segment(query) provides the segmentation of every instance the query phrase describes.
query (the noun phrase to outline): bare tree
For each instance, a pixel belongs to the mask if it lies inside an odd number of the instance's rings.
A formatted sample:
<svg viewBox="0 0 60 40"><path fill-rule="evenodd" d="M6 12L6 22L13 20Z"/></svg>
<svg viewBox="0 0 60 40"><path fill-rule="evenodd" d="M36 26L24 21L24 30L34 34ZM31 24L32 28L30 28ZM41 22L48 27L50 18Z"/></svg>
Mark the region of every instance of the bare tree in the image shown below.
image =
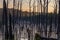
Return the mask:
<svg viewBox="0 0 60 40"><path fill-rule="evenodd" d="M42 0L40 0L41 10L41 14L42 12Z"/></svg>
<svg viewBox="0 0 60 40"><path fill-rule="evenodd" d="M29 14L31 17L31 0L29 0Z"/></svg>
<svg viewBox="0 0 60 40"><path fill-rule="evenodd" d="M39 14L40 10L40 0L37 0L37 11Z"/></svg>
<svg viewBox="0 0 60 40"><path fill-rule="evenodd" d="M34 14L36 9L35 4L35 0L34 0L33 5L33 16Z"/></svg>
<svg viewBox="0 0 60 40"><path fill-rule="evenodd" d="M8 40L8 23L7 20L8 22L7 17L7 9L6 2L7 1L3 0L3 23L5 26L5 40Z"/></svg>
<svg viewBox="0 0 60 40"><path fill-rule="evenodd" d="M43 2L43 13L45 13L45 10L46 0L43 0L44 4Z"/></svg>
<svg viewBox="0 0 60 40"><path fill-rule="evenodd" d="M15 0L13 0L13 30L14 28L14 12L15 4Z"/></svg>
<svg viewBox="0 0 60 40"><path fill-rule="evenodd" d="M45 31L46 29L45 33L47 38L47 31L48 19L48 6L49 2L50 1L46 0L45 12L46 12L45 17L46 23L45 21L46 25Z"/></svg>
<svg viewBox="0 0 60 40"><path fill-rule="evenodd" d="M13 21L12 24L13 24L12 29L14 32L14 26L15 22L14 24L15 19L14 21L15 12L14 14L15 10L14 12L15 8L15 0L13 0L13 12L12 16L13 14L12 21ZM14 33L13 36L14 38Z"/></svg>
<svg viewBox="0 0 60 40"><path fill-rule="evenodd" d="M44 0L47 1L43 3L45 3L44 13L45 11L45 35L47 38L47 19L48 7L48 0ZM46 4L46 2L47 2L47 3ZM47 11L46 12L46 10L47 10ZM47 39L46 38L46 40L47 40Z"/></svg>
<svg viewBox="0 0 60 40"><path fill-rule="evenodd" d="M33 5L33 16L35 16L36 8L35 3L37 2L34 0ZM33 32L32 30L33 34L32 32L33 36L33 40L34 40L35 34L35 30L34 32L35 28L35 27L32 27ZM32 20L34 19L36 18L32 18ZM32 25L34 26L36 24Z"/></svg>
<svg viewBox="0 0 60 40"><path fill-rule="evenodd" d="M57 13L57 0L55 0L54 9L54 13Z"/></svg>
<svg viewBox="0 0 60 40"><path fill-rule="evenodd" d="M14 40L14 35L12 34L12 30L11 19L11 15L9 11L9 40Z"/></svg>
<svg viewBox="0 0 60 40"><path fill-rule="evenodd" d="M17 0L17 1L16 5L17 3L16 8L17 8L16 17L17 20L16 21L17 25L20 25L19 24L19 0ZM19 29L18 31L19 27L19 26L17 26L18 27L14 30L16 30L16 39L14 40L18 40L19 38L18 39L19 35L18 33Z"/></svg>
<svg viewBox="0 0 60 40"><path fill-rule="evenodd" d="M60 0L59 1L59 8L60 8ZM60 13L60 9L59 9L59 13Z"/></svg>
<svg viewBox="0 0 60 40"><path fill-rule="evenodd" d="M20 7L19 5L20 9L20 13L19 16L20 14L19 19L21 22L22 14L22 7L23 3L22 5L23 1L24 0L20 0L19 3ZM20 34L20 40L21 40L21 39L21 26L19 30L20 30L19 32ZM18 25L20 26L20 24ZM23 23L23 25L24 25L24 24Z"/></svg>
<svg viewBox="0 0 60 40"><path fill-rule="evenodd" d="M43 2L43 12L45 16L45 20L44 18L45 22L44 20L45 24L45 35L47 38L47 30L48 18L49 14L48 16L48 4L51 2L48 0L43 0L44 4Z"/></svg>
<svg viewBox="0 0 60 40"><path fill-rule="evenodd" d="M53 14L49 15L50 17L49 25L50 24L49 30L48 37L50 37L52 32L52 15Z"/></svg>
<svg viewBox="0 0 60 40"><path fill-rule="evenodd" d="M57 31L58 35L57 33L58 37L58 40L60 40L60 0L59 1L59 9L58 20L58 27Z"/></svg>
<svg viewBox="0 0 60 40"><path fill-rule="evenodd" d="M43 6L42 4L43 10L43 15L41 19L43 20L42 25L43 23L43 28L41 29L45 29L42 31L46 34L44 34L46 38L47 36L46 25L46 0L43 0Z"/></svg>
<svg viewBox="0 0 60 40"><path fill-rule="evenodd" d="M58 4L57 6L58 1L56 0L55 0L54 12L54 21L55 25L54 23L55 27L53 28L55 28L54 32L56 33L57 25L57 10Z"/></svg>
<svg viewBox="0 0 60 40"><path fill-rule="evenodd" d="M21 12L22 10L22 6L23 0L20 0L20 19L22 14Z"/></svg>
<svg viewBox="0 0 60 40"><path fill-rule="evenodd" d="M19 16L19 2L18 0L17 11L17 20L20 21L18 20ZM17 22L17 24L18 24L18 23Z"/></svg>
<svg viewBox="0 0 60 40"><path fill-rule="evenodd" d="M42 25L41 26L42 21L41 23L42 18L41 13L42 15L42 0L40 0L40 16L39 14L40 22L40 36L44 35L42 33L42 29L41 31Z"/></svg>
<svg viewBox="0 0 60 40"><path fill-rule="evenodd" d="M30 34L31 32L29 28L27 28L28 36L28 40L30 40Z"/></svg>

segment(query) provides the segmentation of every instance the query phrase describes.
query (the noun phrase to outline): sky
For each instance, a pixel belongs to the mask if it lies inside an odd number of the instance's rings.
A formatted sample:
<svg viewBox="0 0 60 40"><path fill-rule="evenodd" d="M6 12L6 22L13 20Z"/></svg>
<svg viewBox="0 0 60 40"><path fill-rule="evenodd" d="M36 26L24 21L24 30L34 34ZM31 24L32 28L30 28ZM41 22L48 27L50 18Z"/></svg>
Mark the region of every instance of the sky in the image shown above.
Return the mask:
<svg viewBox="0 0 60 40"><path fill-rule="evenodd" d="M23 0L22 10L25 11L29 11L28 2L28 0ZM50 1L48 9L49 12L53 12L54 8L53 9L54 4L54 0L48 0ZM13 3L12 5L13 1L14 0L9 0L9 8L12 8L13 7ZM2 8L3 4L3 0L0 0L0 8ZM17 2L17 1L16 0L16 2ZM33 2L33 1L32 0L32 2ZM17 6L17 5L16 4L16 6Z"/></svg>

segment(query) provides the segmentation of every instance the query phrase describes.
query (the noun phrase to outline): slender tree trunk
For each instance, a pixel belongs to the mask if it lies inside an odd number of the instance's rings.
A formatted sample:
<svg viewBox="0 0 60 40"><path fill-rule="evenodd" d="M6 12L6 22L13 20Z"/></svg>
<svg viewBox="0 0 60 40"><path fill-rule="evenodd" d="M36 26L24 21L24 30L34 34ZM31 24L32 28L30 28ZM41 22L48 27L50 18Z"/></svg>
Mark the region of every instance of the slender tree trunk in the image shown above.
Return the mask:
<svg viewBox="0 0 60 40"><path fill-rule="evenodd" d="M20 18L21 20L22 12L22 4L23 0L20 0Z"/></svg>
<svg viewBox="0 0 60 40"><path fill-rule="evenodd" d="M19 19L21 23L22 13L22 4L23 0L20 0L20 16ZM20 31L20 40L21 40L21 26L20 29L19 33ZM19 25L20 25L20 24L19 23Z"/></svg>
<svg viewBox="0 0 60 40"><path fill-rule="evenodd" d="M49 23L50 25L49 29L49 33L48 37L50 37L52 32L52 15L53 14L49 15L50 17L51 15Z"/></svg>
<svg viewBox="0 0 60 40"><path fill-rule="evenodd" d="M40 0L41 7L41 11L40 20L41 24L40 22L40 35L42 36L43 35L42 32L42 24L41 26L42 22L42 0Z"/></svg>
<svg viewBox="0 0 60 40"><path fill-rule="evenodd" d="M14 29L14 12L15 4L15 0L13 0L13 31Z"/></svg>
<svg viewBox="0 0 60 40"><path fill-rule="evenodd" d="M18 6L17 11L17 25L19 21L19 2L18 0L18 4L17 8Z"/></svg>
<svg viewBox="0 0 60 40"><path fill-rule="evenodd" d="M47 37L46 26L46 0L43 0L44 4L43 5L43 14L42 18L43 22L43 26L44 32L43 30L45 37Z"/></svg>
<svg viewBox="0 0 60 40"><path fill-rule="evenodd" d="M36 4L35 0L34 0L33 5L33 16L35 16L36 9L35 2ZM35 39L35 25L34 27L35 23L33 21L34 26L33 24L34 28L33 26L33 40ZM36 18L32 18L32 21L36 20L34 19Z"/></svg>
<svg viewBox="0 0 60 40"><path fill-rule="evenodd" d="M14 17L15 16L14 13L15 8L14 10L15 6L15 0L13 0L13 12L12 16L13 14L12 20L13 18L12 22L13 21L12 31L13 33L13 38L14 36ZM12 39L14 40L14 38Z"/></svg>
<svg viewBox="0 0 60 40"><path fill-rule="evenodd" d="M59 9L58 20L58 31L57 29L58 36L58 40L60 40L60 0L59 1Z"/></svg>
<svg viewBox="0 0 60 40"><path fill-rule="evenodd" d="M45 2L45 35L47 38L47 20L48 8L48 0L45 0L44 4ZM47 3L46 4L46 2L47 2ZM46 40L47 40L47 39L46 38Z"/></svg>
<svg viewBox="0 0 60 40"><path fill-rule="evenodd" d="M41 14L42 12L42 0L40 0L41 8Z"/></svg>
<svg viewBox="0 0 60 40"><path fill-rule="evenodd" d="M28 40L30 40L30 32L29 28L27 28L28 36Z"/></svg>
<svg viewBox="0 0 60 40"><path fill-rule="evenodd" d="M11 14L9 12L9 40L14 40L13 36L12 31L11 19Z"/></svg>
<svg viewBox="0 0 60 40"><path fill-rule="evenodd" d="M60 0L59 1L59 15L60 13Z"/></svg>
<svg viewBox="0 0 60 40"><path fill-rule="evenodd" d="M48 19L47 20L48 14L48 0L45 1L47 1L46 10L45 8L46 12L46 23L45 21L46 25L46 34L45 32L47 38L47 31Z"/></svg>
<svg viewBox="0 0 60 40"><path fill-rule="evenodd" d="M3 0L3 11L4 19L5 31L5 40L8 40L8 25L6 24L8 24L7 20L8 22L7 17L7 11L6 2L7 1Z"/></svg>
<svg viewBox="0 0 60 40"><path fill-rule="evenodd" d="M31 0L29 0L29 12L31 12Z"/></svg>
<svg viewBox="0 0 60 40"><path fill-rule="evenodd" d="M29 24L30 27L31 23L31 0L29 0L29 15L28 19L30 23ZM28 30L28 40L32 40L30 39L31 37L30 32ZM28 28L30 28L29 26ZM28 25L28 24L27 23L27 25Z"/></svg>
<svg viewBox="0 0 60 40"><path fill-rule="evenodd" d="M33 15L34 17L34 13L36 9L35 6L35 0L34 0L33 5Z"/></svg>
<svg viewBox="0 0 60 40"><path fill-rule="evenodd" d="M57 25L57 0L55 0L55 4L54 8L55 6L54 13L54 24L55 22L54 26L55 25L54 29L55 27L54 33L56 33Z"/></svg>
<svg viewBox="0 0 60 40"><path fill-rule="evenodd" d="M45 13L45 10L46 0L43 0L44 3L43 8L43 13Z"/></svg>

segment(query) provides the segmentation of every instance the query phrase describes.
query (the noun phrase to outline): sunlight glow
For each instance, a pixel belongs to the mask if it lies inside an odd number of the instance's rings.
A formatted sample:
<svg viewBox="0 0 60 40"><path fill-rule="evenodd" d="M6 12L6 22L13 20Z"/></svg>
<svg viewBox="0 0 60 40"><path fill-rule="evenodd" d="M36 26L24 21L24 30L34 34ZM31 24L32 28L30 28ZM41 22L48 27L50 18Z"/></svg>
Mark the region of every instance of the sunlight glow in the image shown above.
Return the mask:
<svg viewBox="0 0 60 40"><path fill-rule="evenodd" d="M25 11L29 11L29 9L28 0L27 0L23 1L23 3L22 10ZM49 4L48 12L53 12L54 8L53 7L53 2L55 2L51 0L51 2ZM14 1L10 0L12 1L9 1L9 7L7 8L13 8L13 4L11 3ZM0 8L4 7L3 6L2 3L3 5L3 1L1 0L0 0ZM32 0L32 2L33 2L33 1Z"/></svg>

